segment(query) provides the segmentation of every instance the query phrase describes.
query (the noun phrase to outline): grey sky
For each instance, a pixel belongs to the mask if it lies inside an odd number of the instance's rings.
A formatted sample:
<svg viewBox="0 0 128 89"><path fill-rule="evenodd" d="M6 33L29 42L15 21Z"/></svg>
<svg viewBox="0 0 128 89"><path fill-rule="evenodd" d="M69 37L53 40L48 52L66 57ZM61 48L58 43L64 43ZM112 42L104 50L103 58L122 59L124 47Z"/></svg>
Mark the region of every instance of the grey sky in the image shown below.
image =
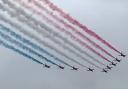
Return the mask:
<svg viewBox="0 0 128 89"><path fill-rule="evenodd" d="M107 74L96 72L92 73L81 70L77 72L76 71L66 70L63 71L55 68L50 69L46 69L39 65L35 63L31 62L25 58L19 55L13 54L14 52L11 51L0 46L0 89L127 89L128 87L128 76L127 78L128 73L127 69L128 65L128 61L125 59L116 67L111 71ZM71 13L72 16L76 18L87 26L94 31L99 34L105 39L109 41L113 44L118 48L123 50L126 54L128 51L128 40L127 42L128 34L128 1L126 0L73 0L67 0L69 1L61 0L51 0L54 2L60 7Z"/></svg>

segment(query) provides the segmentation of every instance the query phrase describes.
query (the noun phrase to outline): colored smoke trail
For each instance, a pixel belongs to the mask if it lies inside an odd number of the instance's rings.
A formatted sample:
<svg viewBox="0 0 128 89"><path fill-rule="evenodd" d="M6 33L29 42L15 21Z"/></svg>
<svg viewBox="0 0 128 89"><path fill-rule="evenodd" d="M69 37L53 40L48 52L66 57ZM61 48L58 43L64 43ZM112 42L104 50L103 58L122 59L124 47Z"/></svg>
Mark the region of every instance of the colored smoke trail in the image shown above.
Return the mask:
<svg viewBox="0 0 128 89"><path fill-rule="evenodd" d="M27 54L18 49L17 49L14 47L8 44L1 39L0 40L0 45L4 45L3 46L16 52L21 55L22 55L27 58L35 62L40 64L45 65L45 64L39 61Z"/></svg>
<svg viewBox="0 0 128 89"><path fill-rule="evenodd" d="M43 60L44 60L50 63L59 67L61 65L59 65L52 61L43 56L35 51L26 46L19 42L13 39L9 36L5 34L0 31L0 34L1 38L5 39L13 44L14 44L27 51L32 54L36 55L37 56Z"/></svg>
<svg viewBox="0 0 128 89"><path fill-rule="evenodd" d="M103 52L107 54L109 56L115 59L115 57L107 51L101 47L101 46L97 44L86 36L84 35L77 29L67 23L62 19L60 18L56 15L55 15L42 5L37 1L36 0L32 0L31 3L32 3L36 6L43 11L45 11L45 13L46 13L50 16L56 20L60 23L61 23L68 28L69 28L74 31L75 31L75 33L84 39L84 40L89 42L94 46L99 49ZM55 27L59 29L61 29L65 30L62 28L58 25L56 25L58 24L50 20L49 19L49 18L45 16L40 12L37 12L39 10L33 10L33 12L36 12L49 22L50 23L52 23ZM30 9L34 9L35 8L27 7ZM66 32L67 34L69 33L67 32Z"/></svg>
<svg viewBox="0 0 128 89"><path fill-rule="evenodd" d="M8 28L5 27L0 24L0 29L1 27L3 31L7 32L12 36L21 41L24 43L25 43L31 46L31 47L41 51L42 53L46 53L48 55L52 57L56 60L72 68L73 67L69 64L60 59L49 53L45 50L39 46L30 41L31 40L26 39L20 35L16 33Z"/></svg>
<svg viewBox="0 0 128 89"><path fill-rule="evenodd" d="M13 22L12 23L9 19L8 21L9 17L5 17L7 18L3 17L0 13L0 19L6 22L7 22L13 26L17 28L17 30L18 30L25 35L31 38L32 39L36 40L38 42L42 45L43 45L51 49L52 50L53 50L57 53L61 55L67 59L74 62L75 63L81 66L85 67L85 65L84 65L70 57L65 54L57 49L51 46L45 42L41 40L41 39L34 35L30 32L22 28L22 26L18 26L17 23ZM86 68L88 68L87 65Z"/></svg>
<svg viewBox="0 0 128 89"><path fill-rule="evenodd" d="M114 47L109 43L103 39L98 35L94 32L90 30L84 25L79 22L69 15L67 14L61 9L48 0L39 0L41 1L48 5L52 10L58 12L60 15L61 16L66 19L66 20L74 25L75 25L80 28L91 36L95 37L95 38L108 47L114 51L120 54L122 53Z"/></svg>
<svg viewBox="0 0 128 89"><path fill-rule="evenodd" d="M106 58L104 57L100 54L95 51L93 48L93 51L91 47L91 51L92 51L99 55L103 58ZM78 55L76 55L80 57L89 63L90 63L94 65L94 63L92 63L86 59ZM43 24L40 25L44 27L42 28L44 28L50 31L50 29L46 26ZM37 32L40 34L41 33L45 33L41 30ZM55 36L59 36L59 38L63 38L60 36L58 35L60 34L56 34L55 32L53 33L57 35ZM35 25L34 27L33 25L35 24L32 25L31 23L31 26L33 26L33 27L34 30ZM76 42L78 39L73 36L73 38L77 39ZM39 23L37 21L35 23ZM27 22L29 22L28 20ZM28 24L30 25L30 23ZM25 12L24 13L25 15ZM30 16L30 18L31 18L31 17ZM36 31L37 31L37 30L36 29Z"/></svg>
<svg viewBox="0 0 128 89"><path fill-rule="evenodd" d="M97 67L97 65L91 62L92 62L78 55L77 56L81 57L82 59L84 59L86 62L90 63L91 65L94 65L95 67L99 68L99 67ZM33 29L35 29L36 27L31 24L30 22L29 25L33 26ZM12 5L11 3L8 2L8 4L11 4L11 6L13 6L13 8L15 8L16 9L17 8ZM42 33L42 30L38 31L38 33ZM21 21L24 21L24 20L21 20L21 18L19 18ZM45 29L49 30L45 27ZM10 12L12 12L11 10ZM22 10L21 12L23 12ZM61 54L63 53L61 52ZM59 51L60 54L60 51ZM71 58L70 59L71 60ZM72 60L74 60L72 59ZM9 11L9 10L8 10ZM12 14L12 13L11 13ZM14 15L14 14L13 15ZM28 22L28 21L27 21ZM34 27L35 27L35 28ZM76 62L76 61L75 62ZM78 62L77 62L78 63Z"/></svg>
<svg viewBox="0 0 128 89"><path fill-rule="evenodd" d="M21 1L17 0L3 0L0 4L0 11L1 9L0 16L0 24L2 29L0 32L6 32L9 36L10 37L14 38L16 40L14 42L8 38L9 39L5 39L10 43L17 46L28 53L33 54L30 56L35 56L39 58L40 59L44 59L41 57L44 57L49 60L44 60L51 63L54 65L58 66L60 68L64 68L55 62L59 62L70 67L76 71L75 67L69 64L65 61L63 61L63 59L67 59L79 65L88 69L91 71L88 66L97 67L95 68L102 69L103 66L108 67L104 69L108 71L111 67L111 65L116 65L116 62L120 62L120 60L119 60L115 57L111 53L94 41L92 40L95 38L91 38L88 34L87 36L83 33L78 30L78 27L75 26L77 22L74 22L74 25L70 23L66 20L60 16L59 15L61 14L56 13L46 5L42 6L43 2L42 4L36 0L30 1L26 1L26 2L22 0ZM108 56L115 59L114 61L109 60L107 57ZM2 37L6 37L1 34L5 34L4 33L0 33ZM99 58L100 56L100 59L94 56L96 54ZM108 63L108 62L112 63L109 65L104 63ZM104 61L100 60L101 58L104 59ZM16 41L20 43L17 45ZM86 63L88 64L84 64L84 60ZM23 46L19 45L22 44ZM85 59L88 58L89 56L89 59ZM103 65L102 66L102 67L99 66ZM27 47L29 48L24 48ZM81 59L83 60L78 60Z"/></svg>
<svg viewBox="0 0 128 89"><path fill-rule="evenodd" d="M58 43L58 44L63 46L64 48L65 49L66 49L73 53L85 61L94 66L98 68L101 68L99 67L95 64L82 56L75 52L71 49L68 47L67 47L61 43L60 43L56 40L52 38L54 37L51 36L47 36L51 38L49 39L52 39L52 41L56 42L54 43ZM66 39L61 37L61 36L57 34L55 33L53 33L53 30L52 33L57 35L54 36L60 36L57 38L62 38L65 42ZM40 30L39 34L42 33L44 34L45 33ZM46 27L45 28L47 30L50 28ZM41 25L44 27L43 24ZM52 22L51 20L50 22ZM35 11L34 10L34 12L35 12ZM68 41L68 43L69 43L69 42Z"/></svg>

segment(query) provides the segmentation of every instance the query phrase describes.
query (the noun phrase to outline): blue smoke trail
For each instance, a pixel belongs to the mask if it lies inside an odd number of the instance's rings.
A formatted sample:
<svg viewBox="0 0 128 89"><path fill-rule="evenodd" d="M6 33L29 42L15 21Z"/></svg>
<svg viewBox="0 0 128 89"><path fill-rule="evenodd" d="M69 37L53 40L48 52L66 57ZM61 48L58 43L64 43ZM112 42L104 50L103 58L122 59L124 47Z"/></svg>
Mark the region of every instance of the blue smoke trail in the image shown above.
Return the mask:
<svg viewBox="0 0 128 89"><path fill-rule="evenodd" d="M42 41L42 40L36 37L37 37L32 35L32 34L30 34L29 32L26 33L26 30L24 30L24 32L22 30L19 30L28 35L31 36L34 39L35 39L42 44L57 52L58 53L65 57L71 61L75 62L76 64L79 64L80 66L83 66L83 67L89 68L86 66L84 65L79 62L73 59L73 58L71 58L62 52L62 51L60 51L51 46L50 45ZM21 18L18 18L21 21ZM17 26L15 24L12 25ZM3 19L3 18L2 18ZM4 19L5 19L5 18ZM7 19L6 19L7 20ZM7 21L8 22L8 21ZM11 23L12 24L12 23ZM36 28L35 28L36 29Z"/></svg>
<svg viewBox="0 0 128 89"><path fill-rule="evenodd" d="M98 68L101 68L94 63L85 58L68 47L62 44L57 40L51 37L49 38L56 43L62 46L63 45L64 48L67 49L76 55L76 56L80 57L82 59L87 62L90 63L92 65ZM52 30L50 30L50 28L47 27L47 26L42 23L41 27L44 26L43 28L45 28L47 31L51 33L51 32L56 35L55 36L58 36L58 38L61 38L62 39L62 37L59 34L56 34L56 32L53 32ZM23 10L20 9L21 12L20 13L24 14L26 18L28 19L27 17L30 16L24 12ZM11 8L15 8L16 10L19 10L19 9L17 9L17 7L14 7L14 5L13 6L11 2L5 2L12 6ZM42 31L41 29L36 30L38 33L44 34L44 31ZM32 19L35 22L35 24L39 22L37 21L33 18L32 17L29 17L29 19ZM35 28L36 27L31 24L31 25L33 29L37 29ZM96 60L93 58L93 60L94 60L99 63L98 63L103 64L97 60ZM69 43L69 41L67 42L66 39L63 38L63 40L65 40L66 41L66 43ZM30 23L27 23L28 25L30 25ZM73 44L71 44L73 46ZM21 19L21 18L20 18ZM25 22L26 23L26 22ZM47 29L46 28L47 28ZM38 31L39 30L39 31ZM60 53L60 52L59 52ZM90 57L90 56L89 57ZM92 58L92 57L91 57Z"/></svg>
<svg viewBox="0 0 128 89"><path fill-rule="evenodd" d="M74 67L72 66L71 65L56 57L45 50L41 47L37 45L30 41L31 40L26 39L19 34L16 33L10 29L0 24L0 28L3 28L0 30L2 30L9 33L10 35L18 39L24 43L25 43L38 50L45 53L50 56L54 58L56 60L70 67Z"/></svg>
<svg viewBox="0 0 128 89"><path fill-rule="evenodd" d="M8 44L0 39L0 45L2 45L7 48L12 50L20 54L20 55L24 55L23 56L30 59L35 62L39 64L41 64L45 65L45 64L37 60L31 56L25 53L18 49L17 49L14 47Z"/></svg>
<svg viewBox="0 0 128 89"><path fill-rule="evenodd" d="M19 42L13 39L7 35L6 35L0 31L0 36L10 42L15 44L23 49L28 51L29 52L33 54L46 61L50 63L59 67L61 66L48 59L40 54L29 48L25 46Z"/></svg>
<svg viewBox="0 0 128 89"><path fill-rule="evenodd" d="M73 59L68 56L62 52L56 49L50 45L43 41L39 38L28 31L22 28L21 26L17 25L17 22L16 24L13 20L13 23L11 20L7 20L10 18L6 17L6 18L0 14L0 19L5 22L14 27L18 29L16 30L18 30L25 35L26 35L37 41L41 44L44 45L52 50L53 50L58 53L60 54L71 61L72 61L81 66L88 68L88 67Z"/></svg>

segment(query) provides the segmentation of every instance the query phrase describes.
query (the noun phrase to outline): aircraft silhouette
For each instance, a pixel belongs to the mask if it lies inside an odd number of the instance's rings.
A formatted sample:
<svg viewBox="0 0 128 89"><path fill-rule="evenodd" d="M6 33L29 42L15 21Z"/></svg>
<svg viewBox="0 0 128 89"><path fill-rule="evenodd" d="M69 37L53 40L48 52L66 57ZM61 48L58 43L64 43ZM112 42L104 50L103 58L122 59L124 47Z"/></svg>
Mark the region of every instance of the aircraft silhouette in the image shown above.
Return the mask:
<svg viewBox="0 0 128 89"><path fill-rule="evenodd" d="M71 70L77 70L79 69L73 66Z"/></svg>
<svg viewBox="0 0 128 89"><path fill-rule="evenodd" d="M59 66L60 69L64 69L64 67L63 66Z"/></svg>
<svg viewBox="0 0 128 89"><path fill-rule="evenodd" d="M100 72L103 72L108 73L108 70L104 69Z"/></svg>
<svg viewBox="0 0 128 89"><path fill-rule="evenodd" d="M50 66L46 64L45 63L44 67L48 68L52 67Z"/></svg>
<svg viewBox="0 0 128 89"><path fill-rule="evenodd" d="M114 61L120 62L122 61L116 58Z"/></svg>
<svg viewBox="0 0 128 89"><path fill-rule="evenodd" d="M118 56L126 57L126 55L122 53Z"/></svg>
<svg viewBox="0 0 128 89"><path fill-rule="evenodd" d="M114 67L111 67L107 65L107 69L111 69L110 70Z"/></svg>
<svg viewBox="0 0 128 89"><path fill-rule="evenodd" d="M117 64L118 63L111 62L110 66L111 65L116 66Z"/></svg>
<svg viewBox="0 0 128 89"><path fill-rule="evenodd" d="M93 72L94 70L95 69L88 68L87 72L88 71L89 71Z"/></svg>

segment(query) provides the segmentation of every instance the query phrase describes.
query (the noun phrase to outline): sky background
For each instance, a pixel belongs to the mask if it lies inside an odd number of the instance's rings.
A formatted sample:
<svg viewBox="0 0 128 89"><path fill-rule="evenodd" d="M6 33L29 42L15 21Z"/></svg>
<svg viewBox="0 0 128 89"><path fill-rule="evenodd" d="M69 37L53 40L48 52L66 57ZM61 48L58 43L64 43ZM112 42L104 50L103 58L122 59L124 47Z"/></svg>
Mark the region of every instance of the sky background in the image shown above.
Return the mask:
<svg viewBox="0 0 128 89"><path fill-rule="evenodd" d="M107 74L96 72L93 73L82 70L78 71L79 72L68 70L64 70L64 71L57 69L46 69L36 63L30 61L21 56L14 53L14 52L4 48L4 47L0 46L0 89L127 89L128 87L128 76L127 78L128 72L128 62L127 58L123 60L120 64ZM128 0L76 0L52 0L55 4L64 9L65 11L70 13L71 15L91 29L115 46L117 48L122 49L124 53L128 53L128 40L127 42L128 36Z"/></svg>

